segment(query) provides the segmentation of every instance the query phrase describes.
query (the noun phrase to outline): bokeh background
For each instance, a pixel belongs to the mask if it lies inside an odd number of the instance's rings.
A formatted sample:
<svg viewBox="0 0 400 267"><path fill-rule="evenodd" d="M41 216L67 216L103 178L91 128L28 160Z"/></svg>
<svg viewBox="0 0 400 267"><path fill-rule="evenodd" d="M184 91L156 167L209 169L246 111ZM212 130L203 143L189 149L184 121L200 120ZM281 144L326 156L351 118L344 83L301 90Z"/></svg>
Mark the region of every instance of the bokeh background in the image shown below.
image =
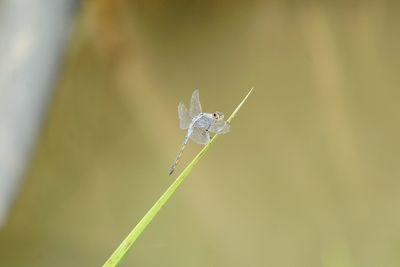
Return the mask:
<svg viewBox="0 0 400 267"><path fill-rule="evenodd" d="M93 0L81 2L71 26L70 36L52 100L33 156L5 224L0 231L0 266L100 266L173 180L166 174L180 147L185 133L178 128L177 105L181 100L188 104L193 89L199 89L204 110L230 113L252 86L255 90L232 123L231 132L218 141L140 238L123 262L122 266L308 266L349 267L400 266L400 129L399 124L400 3L394 1L164 1ZM190 143L177 172L191 160L201 147Z"/></svg>

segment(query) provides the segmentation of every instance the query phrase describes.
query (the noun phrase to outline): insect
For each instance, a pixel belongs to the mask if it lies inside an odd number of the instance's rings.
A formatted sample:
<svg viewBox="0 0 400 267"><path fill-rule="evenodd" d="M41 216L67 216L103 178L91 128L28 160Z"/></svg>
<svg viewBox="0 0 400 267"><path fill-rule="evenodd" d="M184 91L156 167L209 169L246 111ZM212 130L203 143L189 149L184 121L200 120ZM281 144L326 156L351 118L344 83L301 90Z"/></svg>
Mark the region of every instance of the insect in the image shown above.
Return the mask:
<svg viewBox="0 0 400 267"><path fill-rule="evenodd" d="M199 97L199 91L195 90L192 94L190 106L189 111L181 101L178 106L178 114L179 118L180 128L187 131L183 144L178 154L174 163L170 168L169 175L173 173L176 168L186 146L190 138L198 144L205 145L209 143L210 139L210 132L216 134L224 134L229 132L230 126L228 122L223 120L224 116L222 112L207 113L203 113Z"/></svg>

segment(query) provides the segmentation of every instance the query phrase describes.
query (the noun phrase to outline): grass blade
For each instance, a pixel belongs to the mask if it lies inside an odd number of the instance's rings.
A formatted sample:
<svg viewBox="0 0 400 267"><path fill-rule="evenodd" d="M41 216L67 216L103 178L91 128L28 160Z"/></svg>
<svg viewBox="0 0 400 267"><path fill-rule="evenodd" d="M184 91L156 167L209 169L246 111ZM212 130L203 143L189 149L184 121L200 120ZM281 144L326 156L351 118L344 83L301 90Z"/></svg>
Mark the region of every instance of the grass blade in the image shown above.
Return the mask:
<svg viewBox="0 0 400 267"><path fill-rule="evenodd" d="M188 175L192 169L205 154L214 143L219 135L215 135L211 140L198 154L186 168L182 172L157 201L144 216L118 247L105 263L103 267L117 266L130 248L161 209ZM253 89L252 88L237 107L231 115L227 120L229 123L232 120L245 102L251 93Z"/></svg>

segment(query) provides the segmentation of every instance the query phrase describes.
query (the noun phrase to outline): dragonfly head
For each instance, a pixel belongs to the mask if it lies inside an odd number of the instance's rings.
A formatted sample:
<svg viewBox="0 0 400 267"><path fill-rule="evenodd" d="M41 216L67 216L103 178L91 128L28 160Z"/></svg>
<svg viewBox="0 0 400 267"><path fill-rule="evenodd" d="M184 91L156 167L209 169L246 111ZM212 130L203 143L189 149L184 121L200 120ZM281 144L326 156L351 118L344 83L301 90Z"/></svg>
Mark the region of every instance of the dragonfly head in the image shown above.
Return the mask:
<svg viewBox="0 0 400 267"><path fill-rule="evenodd" d="M218 121L223 120L224 116L225 115L221 112L216 111L218 112L213 113L213 118Z"/></svg>

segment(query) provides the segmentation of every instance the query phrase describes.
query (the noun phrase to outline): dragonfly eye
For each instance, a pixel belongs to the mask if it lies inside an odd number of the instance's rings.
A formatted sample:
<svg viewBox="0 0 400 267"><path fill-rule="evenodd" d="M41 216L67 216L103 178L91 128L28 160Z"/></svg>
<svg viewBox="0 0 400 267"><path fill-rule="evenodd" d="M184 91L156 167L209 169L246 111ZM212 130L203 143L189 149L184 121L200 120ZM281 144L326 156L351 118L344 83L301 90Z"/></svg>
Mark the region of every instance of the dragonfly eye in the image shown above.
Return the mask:
<svg viewBox="0 0 400 267"><path fill-rule="evenodd" d="M217 120L221 120L225 117L224 116L222 112L217 112L213 114L214 118Z"/></svg>
<svg viewBox="0 0 400 267"><path fill-rule="evenodd" d="M223 119L224 117L223 113L219 112L216 112L212 114L212 115L215 120L219 120L218 121Z"/></svg>

